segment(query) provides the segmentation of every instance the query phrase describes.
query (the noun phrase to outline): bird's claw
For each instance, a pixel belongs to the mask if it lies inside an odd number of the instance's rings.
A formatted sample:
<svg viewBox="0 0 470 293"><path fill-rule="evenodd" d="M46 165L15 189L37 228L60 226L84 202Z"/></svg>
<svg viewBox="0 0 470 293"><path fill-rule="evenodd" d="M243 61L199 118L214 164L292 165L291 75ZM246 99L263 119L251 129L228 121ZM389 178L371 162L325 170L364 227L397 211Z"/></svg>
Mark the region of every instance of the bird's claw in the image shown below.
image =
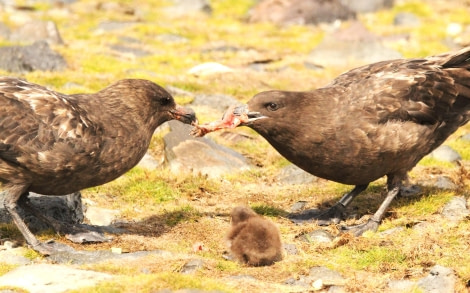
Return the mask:
<svg viewBox="0 0 470 293"><path fill-rule="evenodd" d="M381 223L372 219L370 219L365 223L353 226L342 226L341 228L342 232L350 232L354 235L356 236L360 236L367 231L371 231L373 232L377 231L378 228L380 224Z"/></svg>

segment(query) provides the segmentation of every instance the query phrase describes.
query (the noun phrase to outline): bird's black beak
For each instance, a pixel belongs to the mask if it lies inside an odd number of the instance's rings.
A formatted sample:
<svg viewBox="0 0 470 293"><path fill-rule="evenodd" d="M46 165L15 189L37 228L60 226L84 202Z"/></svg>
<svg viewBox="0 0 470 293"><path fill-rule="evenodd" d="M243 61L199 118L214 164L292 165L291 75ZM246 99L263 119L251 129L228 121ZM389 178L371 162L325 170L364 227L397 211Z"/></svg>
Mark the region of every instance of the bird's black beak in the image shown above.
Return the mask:
<svg viewBox="0 0 470 293"><path fill-rule="evenodd" d="M185 108L177 105L175 109L170 110L169 112L172 118L173 119L178 120L186 124L197 124L197 120L195 112L190 108Z"/></svg>
<svg viewBox="0 0 470 293"><path fill-rule="evenodd" d="M235 107L233 111L233 115L239 117L240 121L240 125L245 125L250 123L259 119L268 118L259 112L250 111L248 105L243 105L241 106Z"/></svg>

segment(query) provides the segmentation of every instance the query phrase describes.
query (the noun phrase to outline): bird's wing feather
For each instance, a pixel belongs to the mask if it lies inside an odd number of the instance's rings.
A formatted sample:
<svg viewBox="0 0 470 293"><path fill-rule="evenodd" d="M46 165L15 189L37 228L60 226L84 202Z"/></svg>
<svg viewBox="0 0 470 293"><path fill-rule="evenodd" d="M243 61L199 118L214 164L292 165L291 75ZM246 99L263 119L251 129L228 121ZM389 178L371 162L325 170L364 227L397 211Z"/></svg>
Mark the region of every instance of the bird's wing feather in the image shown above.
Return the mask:
<svg viewBox="0 0 470 293"><path fill-rule="evenodd" d="M3 109L0 113L0 158L11 163L17 163L16 158L25 152L31 153L51 150L55 144L60 143L75 145L75 141L90 132L96 132L97 128L84 114L75 102L60 94L49 90L41 86L12 78L0 78L0 103ZM77 144L78 149L81 144Z"/></svg>
<svg viewBox="0 0 470 293"><path fill-rule="evenodd" d="M397 60L380 62L355 69L345 73L334 80L329 86L343 88L347 93L348 103L362 103L365 115L369 114L371 119L377 120L378 124L393 120L410 121L421 124L433 124L441 120L449 112L459 93L452 77L440 64L432 63L425 59L413 59L411 60Z"/></svg>

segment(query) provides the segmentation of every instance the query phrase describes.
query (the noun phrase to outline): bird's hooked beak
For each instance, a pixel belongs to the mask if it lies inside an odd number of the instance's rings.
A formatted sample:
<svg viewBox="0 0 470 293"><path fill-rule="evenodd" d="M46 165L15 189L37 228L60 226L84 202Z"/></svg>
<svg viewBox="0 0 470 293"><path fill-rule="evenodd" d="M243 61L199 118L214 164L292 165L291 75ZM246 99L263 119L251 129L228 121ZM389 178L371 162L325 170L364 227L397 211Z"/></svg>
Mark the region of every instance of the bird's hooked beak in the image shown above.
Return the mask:
<svg viewBox="0 0 470 293"><path fill-rule="evenodd" d="M185 108L177 105L175 109L170 110L169 112L172 118L173 119L178 120L186 124L197 124L197 120L195 112L190 108Z"/></svg>
<svg viewBox="0 0 470 293"><path fill-rule="evenodd" d="M240 125L245 125L257 120L262 119L267 117L263 115L259 112L250 111L248 105L244 104L246 105L239 106L234 108L232 112L233 115L237 117L240 121Z"/></svg>

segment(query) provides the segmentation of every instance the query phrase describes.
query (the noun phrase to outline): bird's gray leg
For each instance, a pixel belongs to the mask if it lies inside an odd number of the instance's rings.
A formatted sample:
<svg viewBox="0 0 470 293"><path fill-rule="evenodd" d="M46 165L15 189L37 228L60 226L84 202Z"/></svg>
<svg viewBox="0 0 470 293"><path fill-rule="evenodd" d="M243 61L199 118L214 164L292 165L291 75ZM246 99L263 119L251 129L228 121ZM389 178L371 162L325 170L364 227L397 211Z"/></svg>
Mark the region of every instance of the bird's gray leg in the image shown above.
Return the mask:
<svg viewBox="0 0 470 293"><path fill-rule="evenodd" d="M356 185L351 191L347 193L333 206L326 211L320 212L317 210L309 210L305 211L300 214L291 215L290 218L295 222L299 222L317 220L317 223L322 226L339 223L344 217L346 207L351 203L354 198L367 188L368 184L362 185Z"/></svg>
<svg viewBox="0 0 470 293"><path fill-rule="evenodd" d="M65 235L67 239L71 241L76 243L91 242L105 242L111 240L103 235L103 234L96 231L92 231L79 225L74 225L66 223L61 222L56 219L45 214L39 210L33 205L30 202L27 197L23 197L17 202L23 209L42 221L52 226L57 233L61 233Z"/></svg>
<svg viewBox="0 0 470 293"><path fill-rule="evenodd" d="M29 245L35 250L44 255L48 255L53 252L53 248L48 246L48 245L40 242L32 233L21 218L18 213L18 202L21 197L26 197L28 194L27 190L28 186L24 185L14 185L12 186L5 186L4 197L4 206L12 218L13 221L19 230L22 234Z"/></svg>
<svg viewBox="0 0 470 293"><path fill-rule="evenodd" d="M382 203L379 208L371 218L365 223L360 225L348 227L343 227L343 230L351 231L355 236L361 236L364 232L369 231L376 231L382 220L384 215L394 198L399 194L401 185L401 180L397 180L397 182L392 182L392 180L389 180L388 185L388 191L386 197Z"/></svg>

